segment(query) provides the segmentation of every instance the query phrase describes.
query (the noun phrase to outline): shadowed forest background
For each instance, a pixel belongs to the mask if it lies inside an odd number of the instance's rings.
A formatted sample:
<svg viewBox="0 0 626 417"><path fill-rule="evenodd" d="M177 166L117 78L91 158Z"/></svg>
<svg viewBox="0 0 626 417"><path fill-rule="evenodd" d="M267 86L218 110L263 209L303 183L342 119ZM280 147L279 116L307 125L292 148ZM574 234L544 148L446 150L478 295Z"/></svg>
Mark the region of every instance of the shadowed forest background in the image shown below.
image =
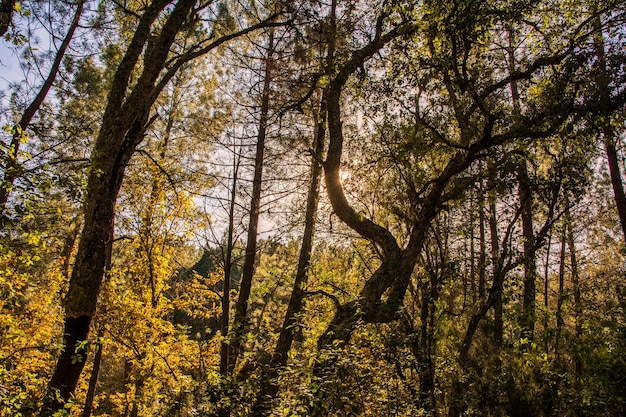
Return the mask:
<svg viewBox="0 0 626 417"><path fill-rule="evenodd" d="M619 0L265 0L0 0L0 109L0 416L620 416L626 415L626 197L623 186L626 85L626 2Z"/></svg>

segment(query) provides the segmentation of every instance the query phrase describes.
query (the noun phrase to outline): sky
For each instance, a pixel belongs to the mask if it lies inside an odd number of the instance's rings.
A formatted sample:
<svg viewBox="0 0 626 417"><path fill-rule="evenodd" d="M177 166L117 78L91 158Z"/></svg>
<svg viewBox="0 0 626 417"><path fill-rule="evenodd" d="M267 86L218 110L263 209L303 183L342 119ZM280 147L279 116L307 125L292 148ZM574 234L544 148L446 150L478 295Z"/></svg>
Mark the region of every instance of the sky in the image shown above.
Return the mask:
<svg viewBox="0 0 626 417"><path fill-rule="evenodd" d="M7 93L8 88L11 83L24 81L26 77L25 73L20 66L20 61L18 57L27 46L32 47L35 54L47 52L50 48L51 44L51 38L49 32L45 30L39 18L33 14L28 16L23 16L18 13L13 13L13 20L14 28L10 28L7 34L11 34L15 30L24 35L29 36L28 42L21 46L14 45L12 41L5 38L0 38L0 91ZM43 77L40 77L38 73L31 72L31 76L36 75L36 78L32 77L33 85L39 85ZM44 68L44 78L47 74L46 69Z"/></svg>
<svg viewBox="0 0 626 417"><path fill-rule="evenodd" d="M0 90L5 90L9 83L22 80L24 76L20 68L18 60L14 50L10 49L6 40L2 39L0 43Z"/></svg>

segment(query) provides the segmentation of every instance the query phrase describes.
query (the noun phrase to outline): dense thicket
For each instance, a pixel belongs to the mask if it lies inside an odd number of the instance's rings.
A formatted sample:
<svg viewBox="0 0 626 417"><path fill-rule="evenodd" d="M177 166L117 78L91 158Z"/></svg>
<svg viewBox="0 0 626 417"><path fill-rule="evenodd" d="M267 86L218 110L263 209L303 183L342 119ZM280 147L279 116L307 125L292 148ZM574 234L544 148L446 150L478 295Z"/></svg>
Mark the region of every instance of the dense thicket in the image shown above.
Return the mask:
<svg viewBox="0 0 626 417"><path fill-rule="evenodd" d="M7 74L1 95L0 286L0 416L135 416L473 416L618 416L626 414L626 251L626 211L623 181L624 105L626 101L626 4L622 1L499 0L246 2L181 0L125 1L29 1L2 1L0 28L4 37L0 62L23 72Z"/></svg>

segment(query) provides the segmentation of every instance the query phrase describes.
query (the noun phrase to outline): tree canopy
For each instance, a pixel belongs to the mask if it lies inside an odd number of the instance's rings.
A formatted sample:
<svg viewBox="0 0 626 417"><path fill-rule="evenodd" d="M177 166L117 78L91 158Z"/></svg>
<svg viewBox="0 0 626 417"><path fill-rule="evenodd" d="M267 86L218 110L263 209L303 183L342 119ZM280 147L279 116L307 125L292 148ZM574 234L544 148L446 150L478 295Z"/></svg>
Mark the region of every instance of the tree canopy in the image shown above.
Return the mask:
<svg viewBox="0 0 626 417"><path fill-rule="evenodd" d="M1 78L0 203L0 416L443 416L620 416L626 414L626 198L623 185L626 88L626 3L622 1L529 0L317 1L80 0L74 1L25 0L0 2L1 64L18 63L22 74Z"/></svg>

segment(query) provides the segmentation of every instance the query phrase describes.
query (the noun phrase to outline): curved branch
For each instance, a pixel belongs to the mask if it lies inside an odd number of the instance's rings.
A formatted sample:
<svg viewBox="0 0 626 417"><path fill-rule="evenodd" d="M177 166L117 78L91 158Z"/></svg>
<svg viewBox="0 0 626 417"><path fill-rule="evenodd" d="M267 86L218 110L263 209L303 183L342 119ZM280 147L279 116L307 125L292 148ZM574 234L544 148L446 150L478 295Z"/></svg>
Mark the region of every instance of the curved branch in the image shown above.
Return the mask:
<svg viewBox="0 0 626 417"><path fill-rule="evenodd" d="M376 27L377 32L372 41L362 48L354 52L350 58L339 70L329 85L328 110L328 123L330 140L328 153L324 166L327 192L334 211L343 222L362 236L371 241L381 246L385 255L398 254L400 249L396 240L390 231L357 212L347 200L340 177L340 172L343 143L343 136L340 99L343 88L349 77L369 59L391 41L403 35L409 34L417 29L414 25L406 24L397 27L382 35L382 25L379 20Z"/></svg>

